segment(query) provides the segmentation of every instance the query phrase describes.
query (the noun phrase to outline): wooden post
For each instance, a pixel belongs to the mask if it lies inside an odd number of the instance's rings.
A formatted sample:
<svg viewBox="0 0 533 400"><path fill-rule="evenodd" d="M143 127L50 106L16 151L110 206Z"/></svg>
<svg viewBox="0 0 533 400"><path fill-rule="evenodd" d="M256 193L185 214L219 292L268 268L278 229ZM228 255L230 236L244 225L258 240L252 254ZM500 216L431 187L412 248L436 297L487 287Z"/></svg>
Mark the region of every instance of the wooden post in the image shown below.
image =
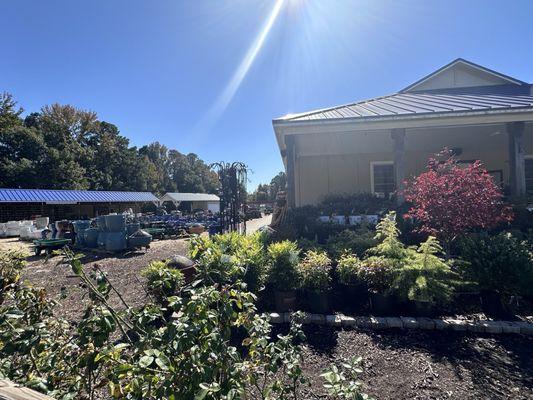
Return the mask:
<svg viewBox="0 0 533 400"><path fill-rule="evenodd" d="M396 200L398 206L404 203L405 199L403 191L404 191L405 169L405 129L392 129L391 136L394 142L394 172L395 176L396 196Z"/></svg>
<svg viewBox="0 0 533 400"><path fill-rule="evenodd" d="M295 207L295 140L294 136L290 135L285 137L286 152L287 180L287 204L289 208Z"/></svg>
<svg viewBox="0 0 533 400"><path fill-rule="evenodd" d="M511 195L516 196L524 196L526 192L525 167L524 154L523 135L525 127L525 122L514 122L512 123L508 123L506 127L509 141L509 147L508 145L509 155L510 179Z"/></svg>

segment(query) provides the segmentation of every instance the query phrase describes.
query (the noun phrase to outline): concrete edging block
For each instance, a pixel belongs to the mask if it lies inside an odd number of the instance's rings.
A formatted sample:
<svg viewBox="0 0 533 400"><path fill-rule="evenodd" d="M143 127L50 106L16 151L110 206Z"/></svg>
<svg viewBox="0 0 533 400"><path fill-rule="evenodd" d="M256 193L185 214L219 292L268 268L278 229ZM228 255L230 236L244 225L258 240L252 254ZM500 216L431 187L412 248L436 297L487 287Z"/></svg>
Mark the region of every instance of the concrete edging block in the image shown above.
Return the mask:
<svg viewBox="0 0 533 400"><path fill-rule="evenodd" d="M435 320L425 317L419 317L418 319L417 317L418 324L420 329L425 330L434 330L435 328Z"/></svg>
<svg viewBox="0 0 533 400"><path fill-rule="evenodd" d="M342 315L341 316L342 326L352 327L356 326L356 319L353 317Z"/></svg>
<svg viewBox="0 0 533 400"><path fill-rule="evenodd" d="M400 317L401 320L405 329L418 329L419 327L419 323L417 319L412 317Z"/></svg>
<svg viewBox="0 0 533 400"><path fill-rule="evenodd" d="M403 324L402 320L398 317L386 317L385 320L389 328L394 328L403 329Z"/></svg>
<svg viewBox="0 0 533 400"><path fill-rule="evenodd" d="M353 317L342 314L329 314L331 315L305 313L302 322L304 324L326 325L334 327L356 327L362 329L370 329L374 330L387 329L406 329L439 330L467 331L477 333L482 333L499 334L503 333L510 334L516 334L533 335L533 323L522 321L470 321L450 318L446 319L434 319L423 317L381 317L367 316ZM284 313L271 312L267 313L272 324L291 323L292 313L288 312Z"/></svg>
<svg viewBox="0 0 533 400"><path fill-rule="evenodd" d="M281 315L278 313L269 313L270 321L275 324L283 323L283 315Z"/></svg>
<svg viewBox="0 0 533 400"><path fill-rule="evenodd" d="M342 320L340 316L338 315L327 315L326 318L326 324L330 326L334 326L338 327L342 325Z"/></svg>

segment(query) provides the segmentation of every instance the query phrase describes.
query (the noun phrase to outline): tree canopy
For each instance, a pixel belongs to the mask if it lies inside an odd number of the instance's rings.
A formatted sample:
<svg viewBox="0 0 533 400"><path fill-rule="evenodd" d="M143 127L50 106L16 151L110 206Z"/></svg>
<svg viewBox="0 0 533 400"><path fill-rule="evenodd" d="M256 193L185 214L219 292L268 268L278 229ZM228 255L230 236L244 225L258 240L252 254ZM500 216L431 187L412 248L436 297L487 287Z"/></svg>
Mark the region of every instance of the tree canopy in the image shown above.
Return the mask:
<svg viewBox="0 0 533 400"><path fill-rule="evenodd" d="M130 145L128 139L122 135L116 125L99 119L95 112L79 109L70 105L51 104L43 106L39 112L33 112L22 118L23 111L9 93L0 93L0 187L21 188L149 191L160 193L168 191L217 193L218 177L195 153L185 154L155 142L139 148Z"/></svg>
<svg viewBox="0 0 533 400"><path fill-rule="evenodd" d="M286 187L287 180L285 172L279 172L276 176L272 178L270 184L259 184L257 188L254 192L249 195L249 201L274 201L279 191L285 191Z"/></svg>

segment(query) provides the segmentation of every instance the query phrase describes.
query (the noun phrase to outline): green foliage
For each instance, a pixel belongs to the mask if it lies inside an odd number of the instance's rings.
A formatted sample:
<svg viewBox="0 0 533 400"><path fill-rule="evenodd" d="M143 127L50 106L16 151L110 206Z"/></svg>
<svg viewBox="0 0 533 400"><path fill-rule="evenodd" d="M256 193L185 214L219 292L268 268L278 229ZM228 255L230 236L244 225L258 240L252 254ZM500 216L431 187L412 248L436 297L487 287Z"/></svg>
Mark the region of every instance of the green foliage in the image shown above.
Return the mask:
<svg viewBox="0 0 533 400"><path fill-rule="evenodd" d="M241 290L239 285L226 285L217 289L211 285L185 289L183 296L167 297L167 306L179 316L174 320L166 321L161 307L149 303L137 311L129 307L122 311L116 310L108 304L109 293L116 289L99 270L90 276L85 273L77 256L67 251L67 261L89 292L92 302L75 328L52 314L52 306L42 291L19 284L9 288L10 305L0 307L0 375L59 398L94 398L97 392L107 398L156 399L160 398L183 399L242 399L249 388L260 381L264 399L284 398L284 393L292 393L301 382L300 351L294 344L295 339L302 336L299 324L295 324L287 335L282 335L275 340L269 340L270 325L265 317L257 314L254 304L255 298L252 294ZM234 343L236 331L244 332L244 338L237 347ZM152 266L151 271L164 271L164 265Z"/></svg>
<svg viewBox="0 0 533 400"><path fill-rule="evenodd" d="M378 241L375 237L374 233L368 228L364 227L356 230L349 230L347 229L336 235L330 237L327 242L327 249L332 258L338 258L347 252L353 253L361 257L364 255L367 250L376 245Z"/></svg>
<svg viewBox="0 0 533 400"><path fill-rule="evenodd" d="M397 266L397 262L394 262L382 256L370 256L362 261L359 267L357 276L360 281L365 283L369 291L376 293L384 293L388 291L392 283L394 270Z"/></svg>
<svg viewBox="0 0 533 400"><path fill-rule="evenodd" d="M0 253L0 305L2 305L4 299L4 295L15 285L19 282L22 271L26 265L24 253L17 251L8 251Z"/></svg>
<svg viewBox="0 0 533 400"><path fill-rule="evenodd" d="M345 253L340 257L338 261L336 270L338 277L340 283L346 285L352 285L357 283L359 279L358 277L361 266L361 261L357 255L353 254Z"/></svg>
<svg viewBox="0 0 533 400"><path fill-rule="evenodd" d="M369 250L369 253L375 255L384 257L396 263L401 264L408 255L405 245L399 240L400 232L396 223L396 213L392 211L379 221L376 227L376 233L375 238L378 242L378 244Z"/></svg>
<svg viewBox="0 0 533 400"><path fill-rule="evenodd" d="M177 294L166 298L165 307L150 302L138 309L128 306L113 285L98 267L88 274L82 265L81 257L65 249L65 259L89 295L90 303L80 320L73 325L53 314L53 305L42 290L26 286L18 281L3 289L9 301L0 305L0 376L60 399L87 398L162 399L243 399L256 398L267 400L298 398L299 386L309 380L301 370L302 358L301 347L295 343L304 339L299 321L302 315L295 314L289 332L272 338L268 318L257 313L254 295L243 290L240 282L214 285L209 282L198 281L192 286L185 287ZM349 399L359 385L353 381L355 376L349 373L347 379L333 379L331 388ZM149 275L157 281L166 268L164 264L151 264ZM12 256L13 267L1 269L4 281L10 279L10 271L19 269L17 256ZM117 293L124 306L119 310L109 304L110 293ZM285 254L281 247L293 247L285 244L272 249L273 255ZM172 311L173 319L166 320L167 311ZM223 238L224 243L234 244L231 238ZM11 262L6 258L6 267Z"/></svg>
<svg viewBox="0 0 533 400"><path fill-rule="evenodd" d="M183 274L180 270L168 267L167 263L162 261L152 261L149 265L141 274L147 279L147 285L148 289L156 298L161 299L177 294L177 291L184 285L184 278Z"/></svg>
<svg viewBox="0 0 533 400"><path fill-rule="evenodd" d="M202 236L195 237L190 241L189 256L198 262L199 275L215 283L235 282L239 279L246 283L249 290L256 292L260 290L264 284L266 269L265 239L262 233L256 233L252 235L243 235L233 232L210 237Z"/></svg>
<svg viewBox="0 0 533 400"><path fill-rule="evenodd" d="M409 261L403 266L395 270L395 276L392 285L392 290L397 294L400 299L418 301L441 305L449 302L454 292L455 286L460 278L457 273L453 272L448 264L444 259L440 257L443 251L436 238L430 236L426 241L419 246L416 253L414 249L407 249L411 256Z"/></svg>
<svg viewBox="0 0 533 400"><path fill-rule="evenodd" d="M514 295L518 294L529 296L533 295L533 251L530 243L524 240L520 240L508 233L501 233L495 236L491 236L487 234L473 234L462 240L459 247L461 257L467 263L463 267L463 272L467 279L477 282L482 289L498 291L503 294Z"/></svg>
<svg viewBox="0 0 533 400"><path fill-rule="evenodd" d="M276 200L278 192L286 190L286 186L287 178L285 172L280 172L271 180L270 184L259 184L257 188L254 192L249 195L249 201L267 201L271 202Z"/></svg>
<svg viewBox="0 0 533 400"><path fill-rule="evenodd" d="M268 263L267 283L276 290L284 291L298 289L301 285L301 277L297 267L299 260L299 250L296 243L289 241L283 241L270 244L267 249Z"/></svg>
<svg viewBox="0 0 533 400"><path fill-rule="evenodd" d="M195 154L182 154L175 150L170 150L156 142L138 149L129 145L129 140L120 134L119 129L113 124L99 120L95 112L79 109L69 105L54 104L45 106L37 113L31 113L23 121L20 117L22 110L16 107L16 103L9 93L0 94L0 186L7 187L108 190L134 190L159 192L170 191L197 192L214 192L218 187L217 175Z"/></svg>
<svg viewBox="0 0 533 400"><path fill-rule="evenodd" d="M304 257L300 262L298 266L299 271L302 278L302 287L308 290L318 292L327 292L331 287L331 261L325 252L319 252L310 250L306 253Z"/></svg>
<svg viewBox="0 0 533 400"><path fill-rule="evenodd" d="M17 104L12 95L6 92L2 92L4 93L0 93L0 131L20 125L21 125L20 115L22 114L23 110L22 108L17 108Z"/></svg>
<svg viewBox="0 0 533 400"><path fill-rule="evenodd" d="M329 396L335 399L358 400L371 400L371 397L365 394L361 390L362 385L358 378L358 377L363 371L361 367L362 359L361 357L354 357L347 362L342 363L340 368L335 365L333 365L326 371L320 375L325 381L323 385L327 391Z"/></svg>

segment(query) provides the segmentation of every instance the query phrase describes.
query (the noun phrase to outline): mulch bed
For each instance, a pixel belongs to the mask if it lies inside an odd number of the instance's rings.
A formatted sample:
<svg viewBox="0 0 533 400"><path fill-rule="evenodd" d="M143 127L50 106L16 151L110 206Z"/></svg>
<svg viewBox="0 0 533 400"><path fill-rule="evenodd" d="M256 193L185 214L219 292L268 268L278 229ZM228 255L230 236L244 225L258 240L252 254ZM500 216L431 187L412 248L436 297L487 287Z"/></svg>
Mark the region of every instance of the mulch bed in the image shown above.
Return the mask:
<svg viewBox="0 0 533 400"><path fill-rule="evenodd" d="M362 356L364 372L361 377L366 393L377 399L462 399L533 399L533 338L521 336L503 335L475 335L459 332L384 331L374 332L351 330L340 330L323 326L307 326L305 330L307 338L304 356L304 371L306 375L316 377L333 362L339 363L354 356ZM313 379L310 388L304 389L304 398L309 399L323 398L324 392L321 379Z"/></svg>

